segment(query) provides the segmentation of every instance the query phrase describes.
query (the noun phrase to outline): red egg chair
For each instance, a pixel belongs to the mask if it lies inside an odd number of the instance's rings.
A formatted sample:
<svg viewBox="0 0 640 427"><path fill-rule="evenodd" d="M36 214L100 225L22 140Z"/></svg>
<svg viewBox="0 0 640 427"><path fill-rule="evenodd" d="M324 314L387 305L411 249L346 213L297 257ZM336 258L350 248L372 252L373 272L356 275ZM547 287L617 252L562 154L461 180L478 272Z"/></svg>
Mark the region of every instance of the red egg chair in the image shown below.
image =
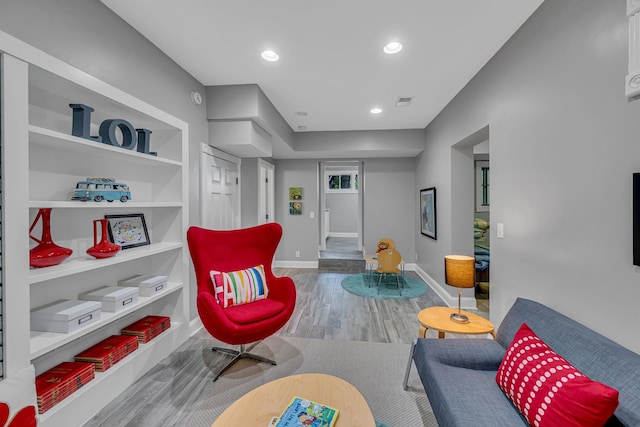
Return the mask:
<svg viewBox="0 0 640 427"><path fill-rule="evenodd" d="M296 297L295 283L288 277L274 277L271 266L276 250L282 235L282 227L276 223L268 223L258 226L233 230L214 230L191 226L187 232L187 240L196 275L197 285L197 307L199 315L206 330L215 338L225 343L240 346L239 350L217 347L213 347L213 351L234 355L233 359L215 375L214 381L237 361L243 358L247 358L276 365L275 361L250 353L253 348L263 339L275 333L285 325L293 313ZM222 272L227 278L241 271L250 271L257 266L261 266L264 275L260 274L266 285L267 291L261 294L262 299L248 302L241 302L225 308L223 302L222 287L228 288L232 281L221 283ZM233 290L223 295L229 296Z"/></svg>

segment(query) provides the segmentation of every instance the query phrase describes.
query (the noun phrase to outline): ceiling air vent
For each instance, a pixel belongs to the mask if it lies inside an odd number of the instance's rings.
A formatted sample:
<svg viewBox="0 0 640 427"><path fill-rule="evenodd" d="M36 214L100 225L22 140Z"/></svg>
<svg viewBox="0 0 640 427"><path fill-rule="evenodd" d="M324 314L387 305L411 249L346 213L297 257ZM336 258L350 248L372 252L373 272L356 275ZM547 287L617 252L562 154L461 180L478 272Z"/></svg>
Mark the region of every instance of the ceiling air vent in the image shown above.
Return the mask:
<svg viewBox="0 0 640 427"><path fill-rule="evenodd" d="M413 101L413 97L398 97L395 104L396 107L405 107L409 106L412 102Z"/></svg>

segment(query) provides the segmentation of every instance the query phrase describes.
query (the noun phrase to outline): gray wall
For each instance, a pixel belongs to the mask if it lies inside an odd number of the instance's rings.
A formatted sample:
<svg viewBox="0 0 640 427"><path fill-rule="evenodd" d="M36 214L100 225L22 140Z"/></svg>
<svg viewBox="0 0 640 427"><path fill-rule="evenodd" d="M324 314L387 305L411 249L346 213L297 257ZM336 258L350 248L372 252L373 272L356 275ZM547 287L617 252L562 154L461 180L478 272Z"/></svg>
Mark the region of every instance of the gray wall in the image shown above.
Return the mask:
<svg viewBox="0 0 640 427"><path fill-rule="evenodd" d="M64 61L189 123L190 155L190 223L195 224L199 222L198 196L199 192L199 143L207 141L207 125L204 104L196 107L190 100L190 91L197 90L204 94L204 87L98 0L64 0L50 1L28 0L3 0L0 9L0 29ZM195 297L191 300L191 318L198 316L195 307ZM190 293L195 296L195 282L192 278ZM153 149L153 135L151 142Z"/></svg>
<svg viewBox="0 0 640 427"><path fill-rule="evenodd" d="M358 193L325 193L326 208L331 210L330 215L330 226L329 233L358 233Z"/></svg>
<svg viewBox="0 0 640 427"><path fill-rule="evenodd" d="M319 224L318 181L318 160L276 160L275 165L275 221L281 224L283 228L283 237L276 254L276 260L316 262L318 258ZM302 203L302 215L289 215L289 187L302 187L303 194ZM295 251L300 251L300 258L295 257ZM314 218L310 218L310 212L314 212Z"/></svg>
<svg viewBox="0 0 640 427"><path fill-rule="evenodd" d="M367 254L375 253L378 241L385 237L393 239L397 249L401 254L406 262L411 263L415 261L415 233L420 230L414 226L417 220L417 204L419 195L418 191L412 191L415 185L415 160L411 158L395 158L391 159L364 159L364 247Z"/></svg>
<svg viewBox="0 0 640 427"><path fill-rule="evenodd" d="M383 237L393 238L399 251L407 262L412 262L415 258L415 223L418 193L412 191L415 184L415 160L411 158L394 158L390 159L364 159L364 176L360 183L364 191L364 220L363 224L364 244L366 253L374 253L379 239ZM276 179L275 214L277 222L281 223L284 229L283 239L275 257L280 261L300 261L315 262L318 258L319 231L318 196L318 160L276 160ZM303 186L303 215L290 215L288 209L288 187ZM295 250L301 251L301 258L295 258ZM309 218L309 211L314 211L316 218Z"/></svg>
<svg viewBox="0 0 640 427"><path fill-rule="evenodd" d="M418 238L419 266L444 285L442 259L457 244L451 236L458 225L452 212L452 147L488 126L490 139L491 181L491 319L498 323L517 296L538 300L584 323L636 352L640 351L635 316L640 295L640 272L632 264L632 228L631 205L632 173L640 171L640 101L628 103L624 94L624 79L627 72L627 21L624 1L574 0L547 0L510 41L427 128L426 151L418 157L416 187L438 186L438 238L436 242ZM496 223L504 223L505 239L496 239Z"/></svg>

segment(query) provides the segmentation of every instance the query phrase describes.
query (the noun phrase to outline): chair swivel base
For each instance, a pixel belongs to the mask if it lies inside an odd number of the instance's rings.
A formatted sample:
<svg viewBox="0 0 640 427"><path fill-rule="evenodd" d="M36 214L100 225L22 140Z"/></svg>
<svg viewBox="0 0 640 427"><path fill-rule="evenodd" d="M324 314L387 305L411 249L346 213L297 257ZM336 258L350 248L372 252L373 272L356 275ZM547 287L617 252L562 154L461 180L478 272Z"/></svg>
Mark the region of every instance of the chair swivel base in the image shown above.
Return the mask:
<svg viewBox="0 0 640 427"><path fill-rule="evenodd" d="M219 371L215 376L213 380L215 382L221 375L238 361L241 359L250 359L255 360L261 362L268 363L272 365L278 364L273 360L251 353L249 352L261 341L259 341L246 348L245 349L245 345L240 345L240 350L235 350L226 348L218 347L213 347L212 350L213 351L234 356L232 360Z"/></svg>

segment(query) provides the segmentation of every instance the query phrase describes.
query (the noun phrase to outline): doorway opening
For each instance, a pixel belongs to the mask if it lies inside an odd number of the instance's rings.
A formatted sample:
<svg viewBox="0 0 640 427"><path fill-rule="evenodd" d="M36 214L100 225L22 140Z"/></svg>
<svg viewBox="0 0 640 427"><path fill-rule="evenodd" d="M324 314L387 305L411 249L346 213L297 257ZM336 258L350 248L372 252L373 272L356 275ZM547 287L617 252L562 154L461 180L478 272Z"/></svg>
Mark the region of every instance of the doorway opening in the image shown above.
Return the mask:
<svg viewBox="0 0 640 427"><path fill-rule="evenodd" d="M490 292L490 250L491 246L490 235L490 149L489 139L488 139L473 146L474 168L474 196L475 200L474 219L474 254L476 261L476 283L475 292L476 302L479 307L486 304L488 309L488 303Z"/></svg>
<svg viewBox="0 0 640 427"><path fill-rule="evenodd" d="M363 260L362 211L362 195L363 169L361 161L328 161L319 163L319 195L320 201L319 260Z"/></svg>
<svg viewBox="0 0 640 427"><path fill-rule="evenodd" d="M489 126L485 126L452 146L451 159L451 253L474 256L476 260L476 286L472 289L464 289L462 295L462 306L471 309L477 309L484 312L489 312L489 280L490 268L489 262L490 244L489 236L490 216L490 208L489 195L490 190L489 173L490 148L489 139ZM482 258L485 262L479 263Z"/></svg>

